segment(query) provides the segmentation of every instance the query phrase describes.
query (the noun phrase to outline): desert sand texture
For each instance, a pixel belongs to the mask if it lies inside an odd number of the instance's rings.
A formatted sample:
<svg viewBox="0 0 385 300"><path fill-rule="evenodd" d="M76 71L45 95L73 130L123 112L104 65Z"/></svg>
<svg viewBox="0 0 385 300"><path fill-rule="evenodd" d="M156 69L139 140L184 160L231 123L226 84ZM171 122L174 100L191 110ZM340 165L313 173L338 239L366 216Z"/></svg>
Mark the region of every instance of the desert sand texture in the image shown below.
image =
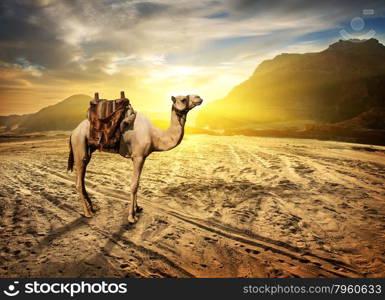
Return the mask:
<svg viewBox="0 0 385 300"><path fill-rule="evenodd" d="M83 218L81 204L75 189L74 173L67 173L68 135L5 140L0 143L0 277L376 277L385 276L385 147L312 140L234 136L219 136L197 135L186 136L178 147L168 152L154 153L146 160L138 194L138 204L144 208L136 224L128 225L126 221L129 201L129 185L132 168L131 161L116 154L95 152L88 167L86 182L89 194L100 209L93 218Z"/></svg>

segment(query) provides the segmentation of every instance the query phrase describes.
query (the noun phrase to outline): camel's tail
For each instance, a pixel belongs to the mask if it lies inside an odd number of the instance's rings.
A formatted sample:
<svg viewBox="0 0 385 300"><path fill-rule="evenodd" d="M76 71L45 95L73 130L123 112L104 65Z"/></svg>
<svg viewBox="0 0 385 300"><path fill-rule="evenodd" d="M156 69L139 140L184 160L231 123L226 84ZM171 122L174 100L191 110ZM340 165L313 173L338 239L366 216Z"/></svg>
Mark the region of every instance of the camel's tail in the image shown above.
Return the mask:
<svg viewBox="0 0 385 300"><path fill-rule="evenodd" d="M71 141L71 137L70 135L69 144L69 148L70 150L68 159L68 163L67 172L70 171L72 172L73 170L74 161L74 157Z"/></svg>

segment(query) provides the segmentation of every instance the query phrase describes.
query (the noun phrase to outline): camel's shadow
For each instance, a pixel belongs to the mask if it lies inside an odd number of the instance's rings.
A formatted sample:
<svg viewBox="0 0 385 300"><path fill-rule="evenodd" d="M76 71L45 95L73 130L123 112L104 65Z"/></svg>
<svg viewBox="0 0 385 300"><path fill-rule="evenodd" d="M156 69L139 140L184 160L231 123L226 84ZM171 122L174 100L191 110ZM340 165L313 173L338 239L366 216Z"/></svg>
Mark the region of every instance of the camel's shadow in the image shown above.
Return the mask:
<svg viewBox="0 0 385 300"><path fill-rule="evenodd" d="M17 262L9 266L8 271L10 274L37 277L130 277L138 277L138 274L131 274L111 265L107 258L112 256L111 252L116 245L121 240L124 233L135 228L135 224L127 224L127 213L124 213L120 224L116 231L110 236L105 235L106 243L100 247L93 245L85 246L87 251L94 254L85 259L75 260L71 262L65 261L64 257L68 255L72 256L72 253L62 253L58 254L59 250L55 253L56 257L52 258L47 255L47 259L42 262L35 262L35 268L30 266L31 262L28 258L32 255L36 257L45 254L45 249L52 246L53 242L61 237L74 231L84 226L88 226L90 231L94 230L90 223L91 219L81 216L69 223L52 231L47 235L34 247L30 249L28 254L18 257ZM74 235L70 235L71 242L74 243ZM24 274L19 274L21 269ZM100 248L95 251L95 247ZM25 267L20 266L25 265Z"/></svg>

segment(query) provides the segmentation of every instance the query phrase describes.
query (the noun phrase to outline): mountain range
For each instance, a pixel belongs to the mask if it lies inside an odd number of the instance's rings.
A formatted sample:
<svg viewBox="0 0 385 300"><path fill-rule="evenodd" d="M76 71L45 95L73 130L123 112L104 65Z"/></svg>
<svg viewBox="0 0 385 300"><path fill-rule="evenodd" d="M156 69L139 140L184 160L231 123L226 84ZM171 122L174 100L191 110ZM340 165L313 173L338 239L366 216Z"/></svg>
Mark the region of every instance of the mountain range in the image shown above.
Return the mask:
<svg viewBox="0 0 385 300"><path fill-rule="evenodd" d="M199 113L196 120L197 129L189 129L189 132L208 133L266 135L289 136L305 136L317 137L321 131L323 136L335 138L335 134L330 135L331 131L341 132L356 136L366 135L368 129L378 131L370 141L376 141L380 139L379 143L385 144L382 134L385 129L385 46L375 39L367 40L340 40L321 52L301 54L281 54L272 59L262 62L248 79L232 89L225 98L209 102ZM46 107L33 114L23 115L0 116L0 131L17 133L56 130L72 130L85 118L91 97L87 95L74 95L56 104ZM161 127L167 127L168 122L162 120L154 122Z"/></svg>
<svg viewBox="0 0 385 300"><path fill-rule="evenodd" d="M271 127L279 127L310 123L319 124L342 122L374 108L385 107L385 46L375 39L367 40L341 40L331 45L326 49L318 53L292 54L285 53L277 56L273 59L262 62L256 69L250 78L233 88L226 97L212 102L205 106L197 117L197 125L209 129L227 129L246 128L251 129Z"/></svg>

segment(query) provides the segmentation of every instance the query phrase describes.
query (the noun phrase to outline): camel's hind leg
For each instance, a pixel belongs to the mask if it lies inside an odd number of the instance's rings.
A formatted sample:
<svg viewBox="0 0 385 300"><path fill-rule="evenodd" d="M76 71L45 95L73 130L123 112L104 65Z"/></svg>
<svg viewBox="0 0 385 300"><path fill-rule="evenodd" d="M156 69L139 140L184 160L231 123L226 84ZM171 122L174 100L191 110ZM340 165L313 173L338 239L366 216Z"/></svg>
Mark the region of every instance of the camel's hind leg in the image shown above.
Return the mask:
<svg viewBox="0 0 385 300"><path fill-rule="evenodd" d="M84 137L83 139L75 137L71 137L71 139L74 155L74 160L76 175L76 188L79 194L82 204L85 217L92 217L94 213L97 209L96 205L93 205L86 190L85 185L85 179L86 169L89 162L91 158L91 154L86 143L86 139Z"/></svg>
<svg viewBox="0 0 385 300"><path fill-rule="evenodd" d="M89 162L90 158L87 157L78 162L75 161L76 171L77 176L76 177L76 187L80 197L83 207L84 215L87 217L92 217L93 215L93 206L85 187L85 180L86 168Z"/></svg>

